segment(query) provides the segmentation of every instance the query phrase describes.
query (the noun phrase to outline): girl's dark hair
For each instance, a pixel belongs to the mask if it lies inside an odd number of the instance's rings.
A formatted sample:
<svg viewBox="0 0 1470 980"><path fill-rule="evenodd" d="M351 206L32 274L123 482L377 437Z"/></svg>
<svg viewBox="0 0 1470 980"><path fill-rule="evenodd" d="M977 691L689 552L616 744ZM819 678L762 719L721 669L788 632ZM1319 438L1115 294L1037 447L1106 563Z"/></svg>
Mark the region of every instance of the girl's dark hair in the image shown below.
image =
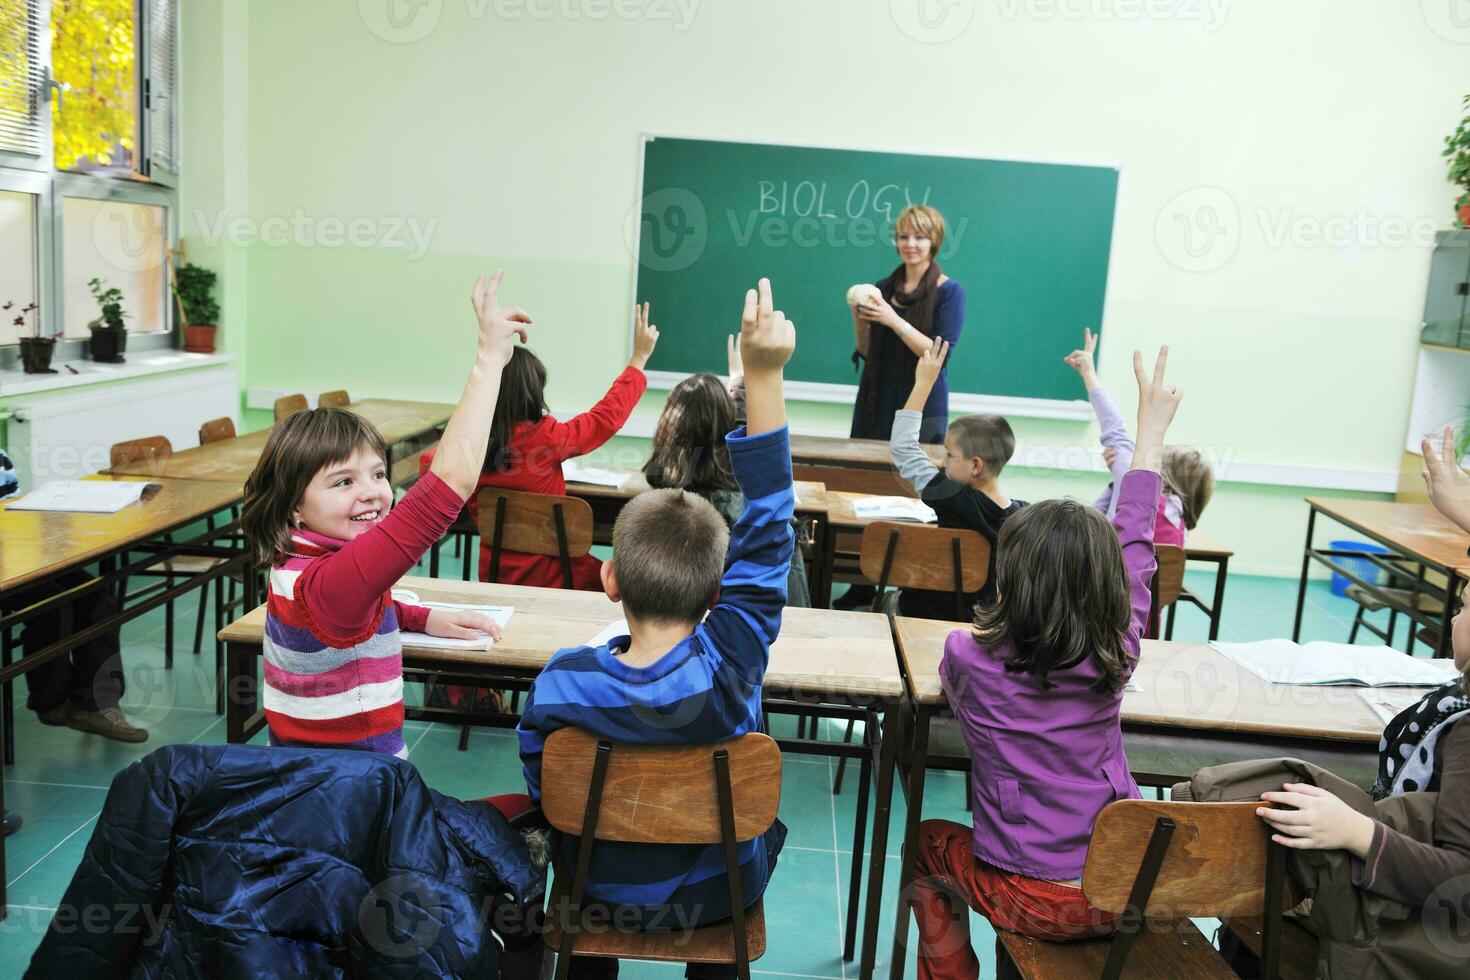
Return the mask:
<svg viewBox="0 0 1470 980"><path fill-rule="evenodd" d="M486 456L482 469L486 472L508 472L514 468L511 440L515 426L523 422L539 420L549 412L544 395L547 373L544 363L526 347L516 346L504 370L492 422Z"/></svg>
<svg viewBox="0 0 1470 980"><path fill-rule="evenodd" d="M724 437L735 427L736 406L723 383L712 374L700 373L686 378L671 390L653 436L652 455L642 470L652 488L675 488L703 494L719 490L738 490Z"/></svg>
<svg viewBox="0 0 1470 980"><path fill-rule="evenodd" d="M241 527L247 546L258 566L272 567L288 551L293 511L299 506L309 483L323 467L347 460L360 448L376 453L386 466L390 456L382 436L369 421L343 408L322 408L296 412L275 425L254 469L245 482Z"/></svg>
<svg viewBox="0 0 1470 980"><path fill-rule="evenodd" d="M1004 522L996 545L994 569L997 598L993 605L977 607L973 635L977 643L992 648L1009 645L1014 651L1005 664L1007 671L1027 673L1042 687L1051 687L1049 672L1074 667L1090 656L1100 669L1093 690L1115 692L1124 687L1127 661L1125 641L1131 618L1130 586L1116 530L1101 512L1074 500L1052 499L1027 506Z"/></svg>

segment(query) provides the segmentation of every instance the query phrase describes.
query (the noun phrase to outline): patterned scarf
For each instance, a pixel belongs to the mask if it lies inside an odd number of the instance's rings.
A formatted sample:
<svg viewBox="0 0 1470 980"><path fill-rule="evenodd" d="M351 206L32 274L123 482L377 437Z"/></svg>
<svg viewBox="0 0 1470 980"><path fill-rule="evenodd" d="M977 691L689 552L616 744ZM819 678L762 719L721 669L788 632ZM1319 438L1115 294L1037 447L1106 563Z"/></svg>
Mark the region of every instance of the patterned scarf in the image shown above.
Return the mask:
<svg viewBox="0 0 1470 980"><path fill-rule="evenodd" d="M1419 791L1437 791L1440 773L1436 769L1436 750L1439 737L1448 725L1470 713L1470 698L1465 693L1461 679L1457 678L1428 693L1418 702L1402 711L1389 722L1380 741L1380 757L1378 774L1371 791L1375 801L1399 793Z"/></svg>

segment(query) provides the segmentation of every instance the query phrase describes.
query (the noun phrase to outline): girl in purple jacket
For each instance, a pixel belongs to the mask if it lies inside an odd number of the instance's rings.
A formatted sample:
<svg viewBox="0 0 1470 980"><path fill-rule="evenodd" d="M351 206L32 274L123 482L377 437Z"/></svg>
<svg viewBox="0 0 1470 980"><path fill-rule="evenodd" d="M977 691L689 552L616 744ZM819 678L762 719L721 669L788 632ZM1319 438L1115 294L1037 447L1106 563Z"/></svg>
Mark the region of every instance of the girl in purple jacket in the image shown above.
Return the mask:
<svg viewBox="0 0 1470 980"><path fill-rule="evenodd" d="M995 927L1053 941L1104 935L1112 929L1114 918L1088 904L1079 885L1093 821L1111 801L1140 797L1124 753L1120 721L1122 692L1136 664L1150 605L1150 581L1156 568L1152 539L1161 487L1159 468L1166 432L1180 401L1181 391L1164 383L1167 347L1160 349L1152 379L1145 376L1138 352L1133 361L1139 385L1138 439L1130 470L1121 478L1113 526L1099 510L1061 498L1033 504L1005 522L996 545L997 602L977 610L973 632L957 631L949 635L939 669L943 686L973 760L973 828L940 819L921 823L911 898L919 929L919 977L974 978L980 967L968 940L967 912L956 897L990 919Z"/></svg>

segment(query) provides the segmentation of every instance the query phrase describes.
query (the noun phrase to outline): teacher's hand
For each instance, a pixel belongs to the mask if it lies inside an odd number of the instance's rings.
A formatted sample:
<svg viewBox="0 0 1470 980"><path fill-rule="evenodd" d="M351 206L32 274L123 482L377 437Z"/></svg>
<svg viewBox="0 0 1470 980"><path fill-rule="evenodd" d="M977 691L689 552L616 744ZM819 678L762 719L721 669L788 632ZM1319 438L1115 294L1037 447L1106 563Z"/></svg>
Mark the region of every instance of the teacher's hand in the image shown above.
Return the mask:
<svg viewBox="0 0 1470 980"><path fill-rule="evenodd" d="M857 314L861 318L895 330L901 329L906 323L886 300L878 296L856 307Z"/></svg>

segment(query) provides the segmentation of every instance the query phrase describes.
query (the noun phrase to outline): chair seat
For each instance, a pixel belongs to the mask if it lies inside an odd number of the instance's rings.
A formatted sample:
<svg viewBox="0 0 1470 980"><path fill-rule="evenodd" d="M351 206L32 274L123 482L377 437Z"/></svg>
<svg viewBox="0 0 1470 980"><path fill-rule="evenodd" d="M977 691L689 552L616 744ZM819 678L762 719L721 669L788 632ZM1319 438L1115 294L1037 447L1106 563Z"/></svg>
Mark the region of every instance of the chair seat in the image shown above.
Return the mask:
<svg viewBox="0 0 1470 980"><path fill-rule="evenodd" d="M181 556L160 561L149 566L145 571L151 573L165 572L169 574L180 575L195 575L204 573L223 563L224 559L216 558L192 556Z"/></svg>
<svg viewBox="0 0 1470 980"><path fill-rule="evenodd" d="M688 932L625 932L607 926L607 919L599 919L596 932L590 928L575 938L573 948L574 955L623 958L652 961L691 963L735 963L734 929L731 921L704 926ZM766 938L762 899L745 910L746 941L750 961L758 959L765 952ZM548 909L544 941L547 949L558 950L562 939L561 925L556 911L565 898L563 879L558 877L554 884Z"/></svg>
<svg viewBox="0 0 1470 980"><path fill-rule="evenodd" d="M1315 980L1318 940L1314 934L1291 919L1283 919L1283 940L1281 956L1278 964L1280 980ZM1237 937L1244 947L1259 957L1261 948L1261 930L1262 920L1258 918L1233 918L1222 920L1222 926Z"/></svg>
<svg viewBox="0 0 1470 980"><path fill-rule="evenodd" d="M1409 609L1414 602L1415 593L1411 590L1403 589L1383 589L1395 602L1385 601L1357 585L1348 585L1345 595L1370 612L1377 612L1392 605L1402 610ZM1443 612L1443 601L1430 594L1419 592L1417 596L1417 610L1437 615Z"/></svg>
<svg viewBox="0 0 1470 980"><path fill-rule="evenodd" d="M1237 980L1236 975L1210 942L1189 919L1172 922L1151 922L1133 943L1122 975L1126 980ZM1094 980L1101 975L1112 943L1108 940L1056 943L1042 941L1003 930L997 930L997 939L1011 959L1021 977L1042 980Z"/></svg>

